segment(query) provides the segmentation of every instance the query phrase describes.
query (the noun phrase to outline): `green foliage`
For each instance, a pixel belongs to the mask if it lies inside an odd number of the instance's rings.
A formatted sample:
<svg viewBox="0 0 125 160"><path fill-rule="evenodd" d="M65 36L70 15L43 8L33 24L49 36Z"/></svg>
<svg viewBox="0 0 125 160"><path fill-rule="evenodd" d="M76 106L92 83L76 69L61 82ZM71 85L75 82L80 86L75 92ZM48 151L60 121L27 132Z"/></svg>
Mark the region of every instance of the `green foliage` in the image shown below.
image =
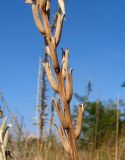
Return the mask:
<svg viewBox="0 0 125 160"><path fill-rule="evenodd" d="M103 145L104 144L111 144L109 145L115 144L116 132L116 127L117 123L120 125L119 126L118 135L120 136L122 133L122 131L125 127L125 112L121 111L122 110L117 110L117 103L112 100L111 99L108 103L104 103L99 100L93 102L89 101L89 96L92 90L91 87L90 82L89 81L87 89L88 88L86 96L81 96L77 94L75 94L76 99L81 103L87 104L87 106L84 113L83 124L81 133L81 137L79 141L80 146L86 148L86 146L90 145L94 148L98 148L98 147ZM75 105L74 110L74 118L76 115L76 111L77 107ZM124 103L121 99L119 102L121 107L122 105L123 107ZM117 112L119 116L119 117L118 123L117 121Z"/></svg>

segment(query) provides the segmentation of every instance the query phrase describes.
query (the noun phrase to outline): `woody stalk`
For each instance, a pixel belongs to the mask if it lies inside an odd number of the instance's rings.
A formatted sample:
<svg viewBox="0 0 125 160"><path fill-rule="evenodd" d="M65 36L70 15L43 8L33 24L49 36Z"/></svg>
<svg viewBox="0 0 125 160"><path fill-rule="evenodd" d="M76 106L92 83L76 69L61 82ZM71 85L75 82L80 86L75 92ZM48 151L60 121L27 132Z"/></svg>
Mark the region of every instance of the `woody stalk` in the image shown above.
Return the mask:
<svg viewBox="0 0 125 160"><path fill-rule="evenodd" d="M50 15L50 4L51 4L50 0L25 0L27 1L25 2L30 4L32 8L32 11L35 23L39 31L44 38L46 52L50 57L52 61L52 65L49 64L49 62L42 62L42 63L44 67L49 81L51 86L53 89L58 95L58 100L55 100L52 96L52 101L56 110L61 124L57 129L62 143L65 151L71 156L72 160L78 160L78 154L77 147L76 143L80 135L82 124L83 118L84 106L82 105L79 106L78 111L77 124L74 128L70 108L70 102L72 98L73 91L72 84L72 74L73 70L68 71L68 65L69 51L68 49L64 50L62 48L62 64L60 65L57 54L57 48L59 44L61 37L63 25L65 14L65 5L64 0L58 0L59 8L57 12L55 29L53 33L52 31L49 19ZM54 74L52 70L54 70Z"/></svg>

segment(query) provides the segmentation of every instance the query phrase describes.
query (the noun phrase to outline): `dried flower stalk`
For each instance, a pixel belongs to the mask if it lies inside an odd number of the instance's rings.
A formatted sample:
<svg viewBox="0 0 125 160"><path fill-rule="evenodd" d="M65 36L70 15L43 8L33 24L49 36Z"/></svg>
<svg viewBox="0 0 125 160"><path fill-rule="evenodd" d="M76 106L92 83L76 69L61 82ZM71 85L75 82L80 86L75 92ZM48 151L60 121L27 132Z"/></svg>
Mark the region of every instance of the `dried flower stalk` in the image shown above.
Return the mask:
<svg viewBox="0 0 125 160"><path fill-rule="evenodd" d="M14 160L15 160L15 157L13 155L11 150L8 150L8 129L12 127L12 125L10 124L7 125L7 118L5 117L0 128L0 160L7 160L8 158L8 157L13 159Z"/></svg>
<svg viewBox="0 0 125 160"><path fill-rule="evenodd" d="M67 49L64 51L62 48L62 63L61 67L60 65L57 54L57 48L59 44L61 37L63 25L65 14L65 5L64 0L58 0L58 2L60 9L57 14L55 29L55 33L52 32L51 27L49 20L50 14L50 0L34 0L31 4L31 0L29 0L32 7L33 16L37 27L40 32L44 37L44 40L47 54L49 55L52 61L52 66L54 70L55 74L55 78L53 75L52 70L48 62L44 62L42 63L46 71L48 79L54 91L58 93L59 97L57 101L53 98L52 99L55 108L58 114L61 124L61 126L57 128L59 134L64 148L67 153L71 156L72 160L78 160L78 153L77 151L76 142L80 135L82 125L83 113L84 109L83 105L79 107L78 112L77 124L76 128L74 128L70 110L70 102L72 98L73 91L72 84L72 68L69 73L68 70L68 64L69 50Z"/></svg>

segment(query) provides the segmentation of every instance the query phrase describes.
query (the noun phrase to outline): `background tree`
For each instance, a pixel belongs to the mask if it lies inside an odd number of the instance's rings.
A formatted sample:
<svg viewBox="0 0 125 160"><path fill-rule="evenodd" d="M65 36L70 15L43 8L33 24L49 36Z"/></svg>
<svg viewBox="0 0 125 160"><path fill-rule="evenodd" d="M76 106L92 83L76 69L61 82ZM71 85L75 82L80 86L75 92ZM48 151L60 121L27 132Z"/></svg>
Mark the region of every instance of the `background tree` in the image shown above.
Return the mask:
<svg viewBox="0 0 125 160"><path fill-rule="evenodd" d="M40 117L40 135L42 142L44 138L44 131L46 120L48 114L46 112L46 107L48 106L47 101L47 97L46 93L47 95L46 91L47 93L47 88L46 83L47 85L46 78L46 73L44 67L42 67L41 78L41 108L40 112L41 110ZM47 55L46 52L43 56L45 57L43 58L46 63L47 59Z"/></svg>
<svg viewBox="0 0 125 160"><path fill-rule="evenodd" d="M124 128L124 114L123 110L117 110L117 103L112 100L106 103L100 101L99 99L96 101L91 102L88 97L89 94L86 94L86 96L80 96L79 94L75 94L75 96L78 102L87 104L87 106L84 115L84 122L82 127L81 136L79 142L80 146L83 147L92 146L92 148L96 148L95 149L104 144L115 144L116 130L117 121L119 122L118 134L120 138L120 135L124 132L122 131ZM121 99L119 102L120 107L124 105L124 103ZM117 112L119 115L119 119L117 120ZM76 105L75 107L74 114L75 116L76 110ZM87 88L89 88L88 86Z"/></svg>

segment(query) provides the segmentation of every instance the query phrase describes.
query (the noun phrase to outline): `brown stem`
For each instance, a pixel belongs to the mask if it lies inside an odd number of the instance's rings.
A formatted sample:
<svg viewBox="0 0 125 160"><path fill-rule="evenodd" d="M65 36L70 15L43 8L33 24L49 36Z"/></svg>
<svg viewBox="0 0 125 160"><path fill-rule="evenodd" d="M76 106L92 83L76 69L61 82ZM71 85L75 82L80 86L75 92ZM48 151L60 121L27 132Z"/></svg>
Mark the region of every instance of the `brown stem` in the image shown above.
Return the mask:
<svg viewBox="0 0 125 160"><path fill-rule="evenodd" d="M48 17L45 11L42 9L41 12L42 17L45 30L46 34L46 38L50 40L52 40L52 35L50 26Z"/></svg>
<svg viewBox="0 0 125 160"><path fill-rule="evenodd" d="M65 94L65 89L63 79L60 71L60 74L56 74L57 76L57 80L59 85L60 83L59 88L59 94L61 97L65 110L65 114L69 127L68 132L67 130L68 139L69 137L69 141L71 148L71 152L72 150L71 154L72 160L78 160L78 154L76 144L76 140L74 131L74 127L72 123L72 119L70 110L70 106L69 102L67 102Z"/></svg>
<svg viewBox="0 0 125 160"><path fill-rule="evenodd" d="M49 45L50 55L52 59L54 69L56 73L59 73L60 72L60 68L57 56L57 53L55 48L52 42L53 41L51 41L48 39L47 38L48 47Z"/></svg>
<svg viewBox="0 0 125 160"><path fill-rule="evenodd" d="M82 113L80 109L80 111L78 115L78 122L77 120L78 125L76 128L77 131L74 130L74 128L71 115L70 106L70 102L72 98L73 89L72 88L72 69L69 74L68 71L68 54L69 50L68 49L64 52L62 62L62 68L60 69L59 61L57 55L57 47L60 41L62 30L65 12L65 7L64 0L58 0L62 15L58 13L56 30L55 32L55 36L53 37L51 29L49 20L50 12L50 0L40 0L38 4L32 6L36 6L33 9L33 13L36 24L39 30L43 35L44 36L45 44L47 52L52 60L52 62L56 77L56 82L55 80L50 67L48 63L44 62L43 61L43 65L46 71L49 80L52 87L58 94L60 98L57 103L53 98L53 102L58 114L60 121L62 125L58 130L59 130L59 134L63 145L65 150L71 155L72 159L73 160L78 160L78 155L76 143L76 139L78 138L80 134L82 121L81 118ZM41 23L38 13L38 7L42 18L42 21ZM44 27L42 26L42 22L43 22Z"/></svg>

